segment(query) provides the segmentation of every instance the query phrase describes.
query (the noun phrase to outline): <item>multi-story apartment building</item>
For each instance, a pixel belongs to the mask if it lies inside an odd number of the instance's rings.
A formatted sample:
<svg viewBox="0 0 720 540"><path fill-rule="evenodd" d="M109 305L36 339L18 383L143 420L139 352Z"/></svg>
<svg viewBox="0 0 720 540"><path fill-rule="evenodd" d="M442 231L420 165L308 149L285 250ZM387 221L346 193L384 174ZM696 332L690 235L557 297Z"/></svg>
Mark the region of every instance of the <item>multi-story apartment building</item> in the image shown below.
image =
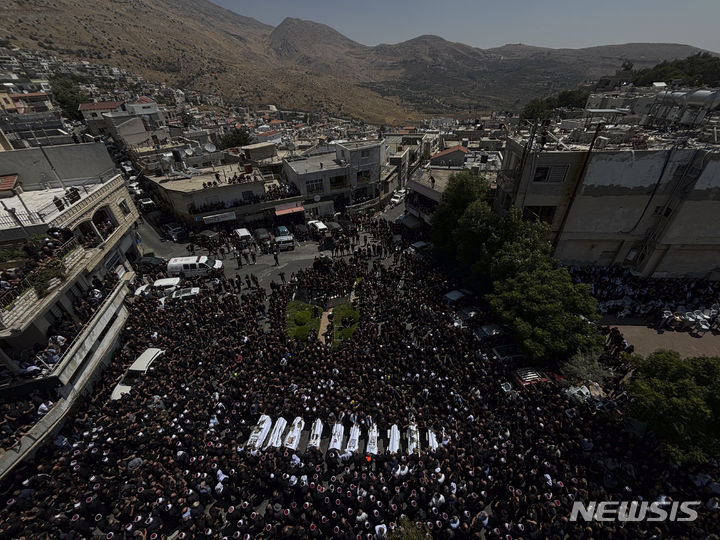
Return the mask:
<svg viewBox="0 0 720 540"><path fill-rule="evenodd" d="M133 226L138 216L122 177L114 168L103 144L76 144L0 152L0 250L16 254L2 264L2 289L0 293L0 388L4 397L25 395L34 388L54 393L54 406L15 445L0 456L0 477L46 440L61 424L64 417L108 358L127 317L124 300L134 275L129 261L139 256ZM59 329L73 328L71 334ZM51 337L65 333L62 339Z"/></svg>
<svg viewBox="0 0 720 540"><path fill-rule="evenodd" d="M525 216L538 218L549 223L556 258L565 263L610 265L621 263L645 275L696 276L720 279L720 230L717 217L720 211L720 148L717 144L698 142L698 133L645 131L636 126L601 126L585 130L579 128L568 133L556 128L534 135L526 131L508 138L502 169L499 174L496 207L500 211L514 207L522 210Z"/></svg>
<svg viewBox="0 0 720 540"><path fill-rule="evenodd" d="M282 172L288 180L296 185L305 200L318 202L323 201L328 202L332 200L335 210L340 210L348 206L379 198L384 189L381 183L385 177L383 171L386 161L384 141L355 141L335 144L335 152L309 156L301 156L285 159Z"/></svg>

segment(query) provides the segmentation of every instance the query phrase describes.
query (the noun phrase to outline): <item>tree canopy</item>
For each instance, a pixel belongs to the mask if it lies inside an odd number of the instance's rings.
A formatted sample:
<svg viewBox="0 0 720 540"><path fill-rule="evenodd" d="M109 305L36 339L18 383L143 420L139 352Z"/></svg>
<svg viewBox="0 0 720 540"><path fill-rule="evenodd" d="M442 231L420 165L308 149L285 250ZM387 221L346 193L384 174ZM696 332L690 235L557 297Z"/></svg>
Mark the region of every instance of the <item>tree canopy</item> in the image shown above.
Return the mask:
<svg viewBox="0 0 720 540"><path fill-rule="evenodd" d="M234 129L224 134L219 141L219 148L224 149L245 146L253 143L252 135L244 128L239 129L235 128Z"/></svg>
<svg viewBox="0 0 720 540"><path fill-rule="evenodd" d="M66 117L75 120L82 120L83 117L78 108L81 103L88 102L92 99L80 89L78 83L82 81L76 77L65 75L51 77L50 82L54 99L58 104Z"/></svg>
<svg viewBox="0 0 720 540"><path fill-rule="evenodd" d="M453 235L458 225L458 219L474 201L479 201L487 196L488 188L487 183L483 177L467 171L463 171L453 175L450 179L439 204L432 216L432 239L437 249L445 255L455 256L455 241Z"/></svg>
<svg viewBox="0 0 720 540"><path fill-rule="evenodd" d="M703 462L720 455L720 357L698 357L682 359L677 352L664 350L653 353L646 358L634 357L633 362L636 371L630 382L629 389L633 398L631 410L639 419L646 421L651 429L665 440L668 453L677 463L694 462Z"/></svg>
<svg viewBox="0 0 720 540"><path fill-rule="evenodd" d="M590 93L590 88L577 88L563 91L556 95L543 98L535 98L528 102L521 113L521 119L534 120L544 120L550 117L556 108L584 108Z"/></svg>
<svg viewBox="0 0 720 540"><path fill-rule="evenodd" d="M599 319L594 298L590 294L588 285L574 284L566 268L551 268L549 264L537 268L524 270L518 274L494 282L494 292L488 296L490 304L496 312L511 329L514 335L531 359L544 363L565 360L578 352L591 352L601 347L602 340L595 327L588 322Z"/></svg>
<svg viewBox="0 0 720 540"><path fill-rule="evenodd" d="M670 82L677 79L690 86L700 86L704 85L713 86L720 85L720 58L709 53L703 52L684 59L678 60L664 61L654 67L636 71L633 78L633 83L638 86L647 86L655 82Z"/></svg>

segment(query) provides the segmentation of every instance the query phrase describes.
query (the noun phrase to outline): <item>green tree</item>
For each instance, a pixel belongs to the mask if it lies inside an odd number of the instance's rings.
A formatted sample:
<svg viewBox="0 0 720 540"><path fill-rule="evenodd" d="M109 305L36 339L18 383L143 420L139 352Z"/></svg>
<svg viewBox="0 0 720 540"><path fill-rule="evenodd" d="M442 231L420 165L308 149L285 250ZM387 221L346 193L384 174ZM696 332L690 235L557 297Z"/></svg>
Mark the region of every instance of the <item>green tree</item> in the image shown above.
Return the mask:
<svg viewBox="0 0 720 540"><path fill-rule="evenodd" d="M78 120L82 120L83 116L78 110L79 104L91 101L90 96L81 91L78 83L82 81L78 77L66 76L54 76L50 80L53 96L55 100L61 108L65 116L71 119Z"/></svg>
<svg viewBox="0 0 720 540"><path fill-rule="evenodd" d="M563 268L552 269L548 264L538 268L522 271L517 275L493 282L494 290L488 297L491 306L512 331L515 337L532 360L545 363L566 360L578 351L592 351L600 348L603 340L589 322L599 319L594 298L590 295L589 287L583 284L574 284L567 270Z"/></svg>
<svg viewBox="0 0 720 540"><path fill-rule="evenodd" d="M464 170L452 176L432 217L432 230L431 235L436 247L442 254L455 256L455 249L454 232L457 228L459 219L474 201L482 200L488 194L488 186L486 181L483 177Z"/></svg>
<svg viewBox="0 0 720 540"><path fill-rule="evenodd" d="M634 85L646 86L658 81L669 82L675 79L681 79L686 85L699 86L703 85L716 86L720 83L720 58L709 53L702 52L681 60L664 61L654 67L637 71L633 80Z"/></svg>
<svg viewBox="0 0 720 540"><path fill-rule="evenodd" d="M252 143L253 137L246 128L242 128L240 129L234 129L224 134L220 140L219 145L219 149L225 149L233 147L239 147L248 145Z"/></svg>
<svg viewBox="0 0 720 540"><path fill-rule="evenodd" d="M458 262L463 270L470 273L474 278L489 277L494 280L501 279L514 275L524 270L537 268L550 265L551 246L546 240L548 228L543 222L524 221L518 210L514 209L499 217L485 201L479 200L470 204L460 218L453 238L456 245Z"/></svg>
<svg viewBox="0 0 720 540"><path fill-rule="evenodd" d="M678 352L663 350L651 354L647 358L633 357L635 372L630 382L629 389L633 398L631 410L639 419L646 421L651 429L665 440L668 453L677 463L694 462L705 462L720 455L720 357L698 357L681 359Z"/></svg>

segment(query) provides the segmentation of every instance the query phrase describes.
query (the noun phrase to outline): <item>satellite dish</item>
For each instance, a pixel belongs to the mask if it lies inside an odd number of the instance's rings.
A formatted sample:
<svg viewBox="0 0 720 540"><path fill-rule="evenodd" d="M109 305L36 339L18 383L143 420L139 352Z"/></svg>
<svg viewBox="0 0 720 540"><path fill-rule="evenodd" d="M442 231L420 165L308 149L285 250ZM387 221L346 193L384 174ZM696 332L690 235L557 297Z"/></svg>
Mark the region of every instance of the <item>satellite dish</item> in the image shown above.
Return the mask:
<svg viewBox="0 0 720 540"><path fill-rule="evenodd" d="M184 151L185 155L188 157L193 156L194 153L192 148L186 148Z"/></svg>
<svg viewBox="0 0 720 540"><path fill-rule="evenodd" d="M204 147L205 150L210 153L215 152L217 149L215 145L211 143L207 143Z"/></svg>
<svg viewBox="0 0 720 540"><path fill-rule="evenodd" d="M313 199L316 202L320 202L321 198L319 195L315 195Z"/></svg>

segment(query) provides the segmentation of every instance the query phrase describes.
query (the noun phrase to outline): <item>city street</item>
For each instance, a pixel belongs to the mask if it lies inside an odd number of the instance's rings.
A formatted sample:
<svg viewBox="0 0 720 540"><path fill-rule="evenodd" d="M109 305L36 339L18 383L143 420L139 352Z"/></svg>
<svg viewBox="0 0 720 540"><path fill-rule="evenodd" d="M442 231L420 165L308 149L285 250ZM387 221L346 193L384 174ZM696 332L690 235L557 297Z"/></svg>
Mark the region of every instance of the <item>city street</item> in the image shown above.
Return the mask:
<svg viewBox="0 0 720 540"><path fill-rule="evenodd" d="M288 279L293 272L311 266L313 260L320 254L318 250L318 243L314 241L297 242L294 250L278 253L279 266L274 265L273 255L258 255L256 264L250 265L245 263L240 267L236 259L226 257L222 260L226 277L244 276L247 274L256 275L261 285L267 288L272 280L280 281L279 273L283 271ZM137 231L141 240L139 247L144 254L149 254L169 260L174 257L187 256L187 243L178 243L163 239L153 226L144 221L138 225ZM384 211L379 216L391 221L404 213L404 203ZM200 248L196 248L196 255L207 255L207 250ZM325 251L325 255L330 255L330 251Z"/></svg>

